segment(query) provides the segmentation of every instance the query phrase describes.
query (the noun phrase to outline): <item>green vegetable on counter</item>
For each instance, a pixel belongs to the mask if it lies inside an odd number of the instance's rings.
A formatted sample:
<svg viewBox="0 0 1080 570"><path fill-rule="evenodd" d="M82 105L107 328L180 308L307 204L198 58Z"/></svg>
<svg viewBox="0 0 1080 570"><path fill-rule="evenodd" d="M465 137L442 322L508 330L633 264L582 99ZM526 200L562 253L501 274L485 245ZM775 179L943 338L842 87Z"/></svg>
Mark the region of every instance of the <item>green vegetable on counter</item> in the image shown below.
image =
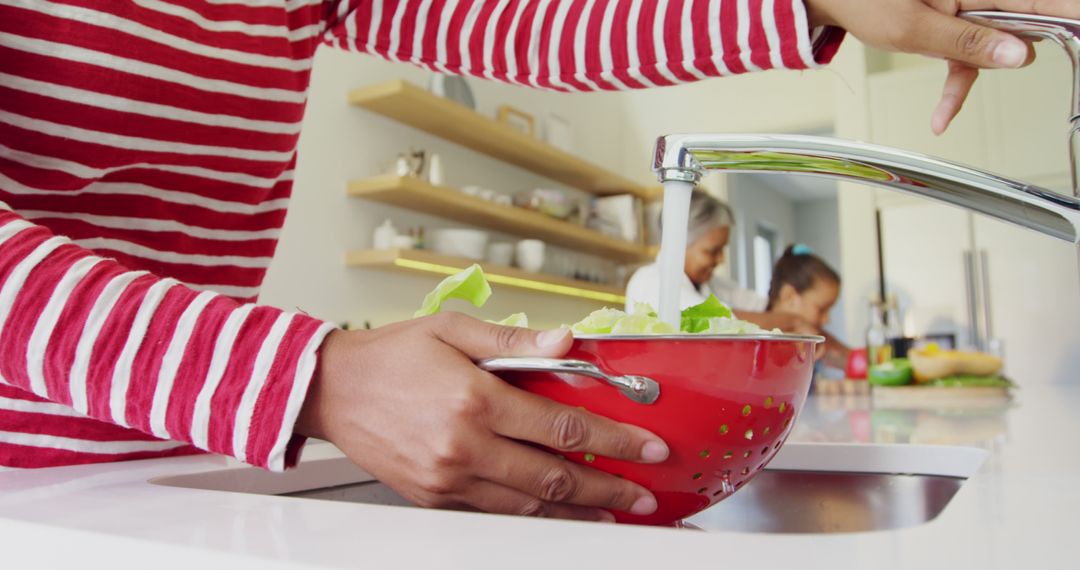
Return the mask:
<svg viewBox="0 0 1080 570"><path fill-rule="evenodd" d="M570 327L575 334L610 334L617 335L691 333L702 334L751 334L765 332L755 324L737 319L729 307L711 294L704 302L683 310L681 314L680 332L659 318L653 307L645 303L638 303L630 314L619 309L603 308L593 312ZM439 312L444 302L453 298L465 300L478 307L483 306L491 294L491 288L479 265L474 265L443 280L424 300L421 308L414 313L414 317L428 316ZM517 313L494 323L499 325L528 327L528 319L524 313ZM779 329L773 329L773 333L780 333Z"/></svg>
<svg viewBox="0 0 1080 570"><path fill-rule="evenodd" d="M884 362L870 367L867 372L867 379L872 385L893 386L905 385L911 383L913 379L913 371L911 363L908 359L899 358Z"/></svg>
<svg viewBox="0 0 1080 570"><path fill-rule="evenodd" d="M1016 386L1013 382L1005 378L998 376L983 376L957 375L936 379L926 383L927 386L946 387L990 387L1013 388Z"/></svg>

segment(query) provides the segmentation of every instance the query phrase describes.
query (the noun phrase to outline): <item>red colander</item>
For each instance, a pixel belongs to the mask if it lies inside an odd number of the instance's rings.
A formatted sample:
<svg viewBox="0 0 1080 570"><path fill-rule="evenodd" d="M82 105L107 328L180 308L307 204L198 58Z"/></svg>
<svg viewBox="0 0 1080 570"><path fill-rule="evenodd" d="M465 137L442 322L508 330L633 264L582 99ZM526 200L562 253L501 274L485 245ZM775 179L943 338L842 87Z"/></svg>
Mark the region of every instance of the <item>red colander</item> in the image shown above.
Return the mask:
<svg viewBox="0 0 1080 570"><path fill-rule="evenodd" d="M658 511L645 517L615 511L617 522L670 526L730 496L762 470L781 448L805 400L812 377L815 344L824 340L820 337L777 334L753 335L578 336L565 359L518 358L489 359L479 364L519 387L567 405L584 407L590 412L650 430L666 441L672 453L664 463L649 465L622 461L584 453L566 453L566 459L636 482L653 492L658 502Z"/></svg>

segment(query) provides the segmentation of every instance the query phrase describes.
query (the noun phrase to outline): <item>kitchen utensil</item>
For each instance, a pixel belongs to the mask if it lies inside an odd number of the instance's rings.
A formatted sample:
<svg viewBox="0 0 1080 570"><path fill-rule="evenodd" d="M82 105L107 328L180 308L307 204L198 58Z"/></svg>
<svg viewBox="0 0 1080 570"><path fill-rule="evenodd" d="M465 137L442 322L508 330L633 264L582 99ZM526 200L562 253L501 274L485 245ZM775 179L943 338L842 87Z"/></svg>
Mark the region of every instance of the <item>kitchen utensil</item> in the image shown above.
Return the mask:
<svg viewBox="0 0 1080 570"><path fill-rule="evenodd" d="M436 95L456 102L470 109L475 110L476 106L475 99L472 91L466 80L460 76L436 73L431 76L429 84L429 91Z"/></svg>
<svg viewBox="0 0 1080 570"><path fill-rule="evenodd" d="M439 154L433 153L430 156L428 163L428 180L430 184L438 186L443 184L445 182L441 158Z"/></svg>
<svg viewBox="0 0 1080 570"><path fill-rule="evenodd" d="M644 517L615 511L618 522L660 525L671 525L722 500L750 481L775 455L790 432L792 424L804 402L812 378L814 344L823 341L822 337L773 334L755 335L718 335L578 336L565 360L548 360L505 358L479 363L516 386L570 406L583 407L589 412L648 429L663 439L672 451L668 459L660 464L639 464L576 452L562 453L568 460L626 478L647 488L657 496L658 511ZM651 383L633 384L635 376L656 382L657 396L652 403L639 403L651 400ZM599 374L630 379L613 389L607 378Z"/></svg>
<svg viewBox="0 0 1080 570"><path fill-rule="evenodd" d="M845 370L845 377L853 379L864 379L867 377L868 363L868 357L866 348L858 348L850 351L848 357Z"/></svg>
<svg viewBox="0 0 1080 570"><path fill-rule="evenodd" d="M393 242L397 235L397 231L391 220L387 219L373 232L373 248L381 250L389 249L394 246Z"/></svg>
<svg viewBox="0 0 1080 570"><path fill-rule="evenodd" d="M504 124L519 132L533 137L536 133L534 116L508 105L503 104L498 106L496 112L496 118L497 122Z"/></svg>
<svg viewBox="0 0 1080 570"><path fill-rule="evenodd" d="M641 223L640 203L638 199L629 194L600 197L593 199L593 214L589 224L599 231L633 242L638 240Z"/></svg>
<svg viewBox="0 0 1080 570"><path fill-rule="evenodd" d="M878 410L918 410L949 411L953 413L962 413L974 410L1000 410L1009 406L1012 399L1009 389L1005 387L944 387L915 385L883 386L878 385L873 387L872 394L873 409Z"/></svg>
<svg viewBox="0 0 1080 570"><path fill-rule="evenodd" d="M511 265L513 261L514 245L510 243L499 242L501 243L493 243L488 245L488 251L487 260L492 263L502 265Z"/></svg>
<svg viewBox="0 0 1080 570"><path fill-rule="evenodd" d="M480 230L456 228L454 229L444 229L433 232L431 243L435 252L444 255L465 257L470 259L479 260L483 259L489 237L488 233Z"/></svg>
<svg viewBox="0 0 1080 570"><path fill-rule="evenodd" d="M545 245L543 241L532 239L519 241L516 245L516 259L518 266L527 271L534 272L539 272L543 266L544 258Z"/></svg>
<svg viewBox="0 0 1080 570"><path fill-rule="evenodd" d="M527 192L519 193L516 197L516 202L519 206L534 210L557 219L567 220L573 217L580 207L566 192L556 189L536 188Z"/></svg>

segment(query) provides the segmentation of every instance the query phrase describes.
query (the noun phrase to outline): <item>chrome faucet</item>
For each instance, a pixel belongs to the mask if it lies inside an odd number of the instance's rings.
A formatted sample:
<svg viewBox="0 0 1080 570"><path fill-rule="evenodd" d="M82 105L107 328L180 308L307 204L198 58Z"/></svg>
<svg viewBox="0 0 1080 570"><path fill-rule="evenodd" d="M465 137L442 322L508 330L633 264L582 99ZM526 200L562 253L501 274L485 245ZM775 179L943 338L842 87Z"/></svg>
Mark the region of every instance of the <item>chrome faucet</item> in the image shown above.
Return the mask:
<svg viewBox="0 0 1080 570"><path fill-rule="evenodd" d="M927 197L1020 225L1080 245L1080 62L1080 22L1067 19L1000 12L979 11L961 14L967 19L1002 29L1023 37L1054 40L1069 52L1073 68L1073 95L1070 116L1070 144L1073 179L1073 197L969 167L917 153L836 138L796 135L727 134L691 134L662 136L656 142L653 168L661 182L676 180L696 183L705 171L802 173L876 185Z"/></svg>

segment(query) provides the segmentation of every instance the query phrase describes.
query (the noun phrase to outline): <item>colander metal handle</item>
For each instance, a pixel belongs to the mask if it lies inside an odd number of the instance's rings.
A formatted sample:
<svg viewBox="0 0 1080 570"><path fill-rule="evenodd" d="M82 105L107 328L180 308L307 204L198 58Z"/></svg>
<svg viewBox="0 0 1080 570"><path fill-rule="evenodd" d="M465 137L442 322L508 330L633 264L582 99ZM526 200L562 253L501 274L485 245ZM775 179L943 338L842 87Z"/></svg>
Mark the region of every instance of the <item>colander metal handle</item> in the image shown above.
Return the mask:
<svg viewBox="0 0 1080 570"><path fill-rule="evenodd" d="M652 404L659 398L660 392L659 383L647 377L634 375L609 375L592 363L582 360L533 357L486 358L478 363L479 367L490 372L507 371L521 371L578 374L601 380L618 389L624 396L640 404Z"/></svg>

